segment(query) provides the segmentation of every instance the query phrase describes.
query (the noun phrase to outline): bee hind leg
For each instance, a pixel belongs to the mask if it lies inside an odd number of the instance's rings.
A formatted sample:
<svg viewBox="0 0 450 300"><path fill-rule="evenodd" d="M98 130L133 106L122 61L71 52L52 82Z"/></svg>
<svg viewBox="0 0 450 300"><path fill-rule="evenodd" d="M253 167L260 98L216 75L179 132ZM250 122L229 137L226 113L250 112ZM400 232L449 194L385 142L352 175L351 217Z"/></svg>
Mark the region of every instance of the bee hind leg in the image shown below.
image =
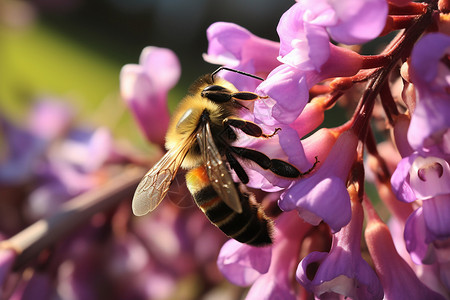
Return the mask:
<svg viewBox="0 0 450 300"><path fill-rule="evenodd" d="M237 118L227 118L222 122L226 125L232 126L233 127L239 129L249 136L265 138L270 138L277 134L281 129L282 128L276 128L273 133L269 134L265 134L260 126L250 121L245 120Z"/></svg>

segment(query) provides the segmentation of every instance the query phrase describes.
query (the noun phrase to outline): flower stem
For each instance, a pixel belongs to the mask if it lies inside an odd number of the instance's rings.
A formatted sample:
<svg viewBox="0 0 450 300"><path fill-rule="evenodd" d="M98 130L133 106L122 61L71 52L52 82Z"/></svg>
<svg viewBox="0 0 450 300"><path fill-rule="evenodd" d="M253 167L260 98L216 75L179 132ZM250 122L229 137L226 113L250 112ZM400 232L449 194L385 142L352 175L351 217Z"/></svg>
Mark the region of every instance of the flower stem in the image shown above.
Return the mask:
<svg viewBox="0 0 450 300"><path fill-rule="evenodd" d="M376 69L366 87L364 93L361 98L360 103L355 113L353 127L359 138L359 139L364 141L375 100L377 96L380 92L388 77L393 68L396 66L398 61L409 54L414 44L428 27L432 22L432 17L434 9L431 5L428 5L426 13L416 18L414 23L400 36L394 41L396 42L389 44L385 53L389 58L385 66Z"/></svg>
<svg viewBox="0 0 450 300"><path fill-rule="evenodd" d="M404 6L397 6L391 3L389 3L389 15L407 15L424 14L427 10L427 4L425 3L421 3L411 2Z"/></svg>

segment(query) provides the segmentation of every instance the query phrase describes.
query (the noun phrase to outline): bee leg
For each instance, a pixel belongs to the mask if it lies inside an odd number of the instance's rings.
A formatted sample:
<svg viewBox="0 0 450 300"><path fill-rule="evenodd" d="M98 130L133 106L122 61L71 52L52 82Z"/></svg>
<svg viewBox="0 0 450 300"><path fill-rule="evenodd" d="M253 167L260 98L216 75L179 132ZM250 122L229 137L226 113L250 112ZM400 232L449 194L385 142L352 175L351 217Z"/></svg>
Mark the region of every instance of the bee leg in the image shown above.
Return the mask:
<svg viewBox="0 0 450 300"><path fill-rule="evenodd" d="M230 96L236 100L247 101L254 101L258 99L265 99L269 97L267 96L261 96L257 94L250 92L238 92L231 94L232 95Z"/></svg>
<svg viewBox="0 0 450 300"><path fill-rule="evenodd" d="M231 149L234 153L243 158L248 159L254 162L264 169L269 170L275 174L283 177L290 178L298 178L308 174L313 171L318 162L319 162L317 157L315 157L316 160L314 164L310 169L305 172L300 172L296 167L289 163L279 159L271 159L263 153L252 149L237 147L232 146Z"/></svg>
<svg viewBox="0 0 450 300"><path fill-rule="evenodd" d="M281 128L276 128L272 134L264 134L262 128L253 122L237 118L227 118L222 122L226 125L228 125L237 128L241 130L248 135L255 137L269 138L274 136L277 132L281 130Z"/></svg>
<svg viewBox="0 0 450 300"><path fill-rule="evenodd" d="M315 156L315 161L312 167L306 171L300 174L300 176L302 176L306 175L310 173L314 170L316 166L320 161L318 160L318 156Z"/></svg>
<svg viewBox="0 0 450 300"><path fill-rule="evenodd" d="M249 182L249 178L247 174L241 165L238 161L231 153L232 152L227 151L226 153L226 157L229 164L232 170L233 169L239 178L239 179L243 184L247 184Z"/></svg>

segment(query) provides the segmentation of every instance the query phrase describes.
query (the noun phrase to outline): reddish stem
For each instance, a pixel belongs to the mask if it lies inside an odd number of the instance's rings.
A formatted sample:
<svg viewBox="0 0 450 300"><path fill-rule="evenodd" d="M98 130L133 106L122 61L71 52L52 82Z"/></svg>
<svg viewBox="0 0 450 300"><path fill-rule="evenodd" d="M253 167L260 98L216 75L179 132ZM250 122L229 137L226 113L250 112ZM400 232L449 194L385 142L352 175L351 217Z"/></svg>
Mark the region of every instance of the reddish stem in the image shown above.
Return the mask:
<svg viewBox="0 0 450 300"><path fill-rule="evenodd" d="M388 82L386 82L381 86L380 93L380 97L382 105L383 108L385 112L389 122L391 126L394 126L394 122L393 115L398 116L399 114L395 101L392 95L390 87Z"/></svg>
<svg viewBox="0 0 450 300"><path fill-rule="evenodd" d="M380 34L380 36L383 36L393 31L402 29L407 28L413 24L416 19L418 15L402 15L398 16L388 16L386 22L386 24L383 30Z"/></svg>
<svg viewBox="0 0 450 300"><path fill-rule="evenodd" d="M319 95L322 95L331 92L332 90L328 85L324 85L318 84L311 87L311 89L309 91L310 98L313 98Z"/></svg>
<svg viewBox="0 0 450 300"><path fill-rule="evenodd" d="M389 3L389 9L388 14L391 15L412 15L423 14L425 13L427 9L427 4L425 3L421 3L411 2L404 6L397 6L391 3Z"/></svg>

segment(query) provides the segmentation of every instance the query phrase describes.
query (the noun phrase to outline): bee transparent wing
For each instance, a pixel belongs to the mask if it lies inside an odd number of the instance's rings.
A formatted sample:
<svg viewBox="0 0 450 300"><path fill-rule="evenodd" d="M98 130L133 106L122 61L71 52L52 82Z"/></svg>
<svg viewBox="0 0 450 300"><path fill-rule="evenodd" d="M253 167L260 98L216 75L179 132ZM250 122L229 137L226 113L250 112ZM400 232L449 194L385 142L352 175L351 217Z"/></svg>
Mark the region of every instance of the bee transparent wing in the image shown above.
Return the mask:
<svg viewBox="0 0 450 300"><path fill-rule="evenodd" d="M173 180L187 153L192 145L195 138L191 137L177 146L171 149L146 173L140 182L135 192L132 202L132 207L133 213L137 216L142 216L155 209L165 197Z"/></svg>
<svg viewBox="0 0 450 300"><path fill-rule="evenodd" d="M206 165L207 174L214 189L222 200L232 209L238 213L242 213L242 207L240 202L240 198L235 185L225 163L221 158L221 156L214 142L210 128L209 122L206 122L201 131L197 134L197 138L204 161Z"/></svg>

